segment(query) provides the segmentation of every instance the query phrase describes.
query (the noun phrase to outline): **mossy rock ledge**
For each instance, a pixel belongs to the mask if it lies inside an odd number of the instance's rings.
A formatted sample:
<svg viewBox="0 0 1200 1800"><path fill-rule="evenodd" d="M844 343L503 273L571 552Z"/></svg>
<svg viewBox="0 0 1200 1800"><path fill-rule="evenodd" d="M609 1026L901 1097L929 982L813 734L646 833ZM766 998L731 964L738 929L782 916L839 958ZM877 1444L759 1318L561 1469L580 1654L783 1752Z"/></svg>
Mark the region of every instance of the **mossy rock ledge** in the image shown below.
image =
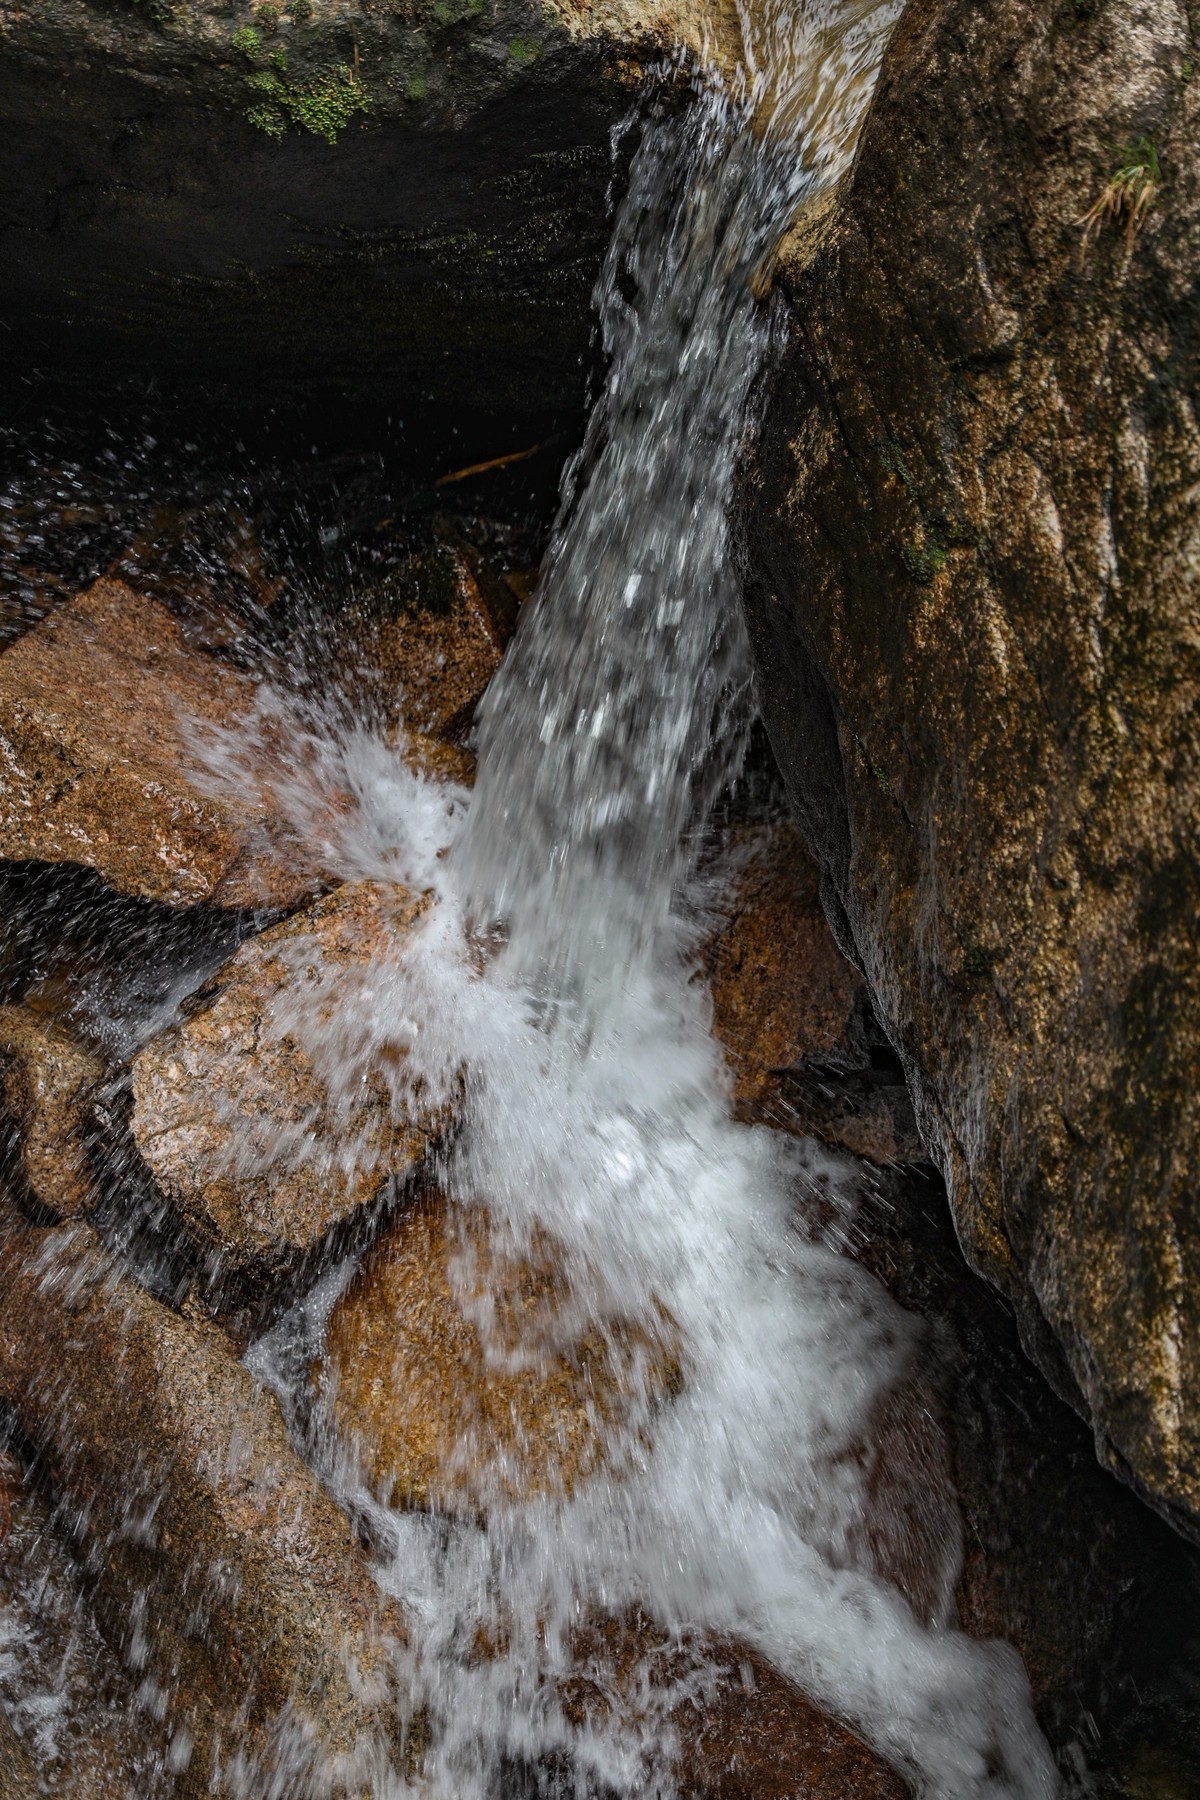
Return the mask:
<svg viewBox="0 0 1200 1800"><path fill-rule="evenodd" d="M50 0L8 10L0 27L0 215L6 224L0 305L9 378L33 369L137 383L151 396L183 389L279 408L387 406L407 421L422 414L504 418L514 429L582 406L591 326L590 296L608 238L613 126L628 112L647 65L672 38L694 36L688 0L554 5L531 0Z"/></svg>
<svg viewBox="0 0 1200 1800"><path fill-rule="evenodd" d="M923 1133L948 1182L960 1237L972 1262L1012 1299L1027 1349L1094 1428L1099 1455L1191 1538L1200 1540L1200 1098L1200 772L1196 705L1200 674L1200 438L1193 406L1200 376L1200 173L1194 13L1177 0L1038 1L910 0L891 44L852 176L831 206L793 235L780 268L793 323L744 495L754 577L748 602L767 722L798 812L823 865L824 899L911 1077ZM1153 170L1153 191L1138 216L1118 191L1134 165Z"/></svg>

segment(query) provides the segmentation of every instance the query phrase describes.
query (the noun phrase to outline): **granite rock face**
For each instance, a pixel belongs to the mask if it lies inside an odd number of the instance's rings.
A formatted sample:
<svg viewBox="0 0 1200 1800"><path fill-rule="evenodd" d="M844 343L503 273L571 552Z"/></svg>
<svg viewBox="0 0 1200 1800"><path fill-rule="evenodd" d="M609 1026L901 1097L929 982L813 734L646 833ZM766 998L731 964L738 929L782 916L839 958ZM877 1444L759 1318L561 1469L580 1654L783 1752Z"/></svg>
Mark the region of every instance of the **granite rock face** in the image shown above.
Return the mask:
<svg viewBox="0 0 1200 1800"><path fill-rule="evenodd" d="M614 1711L645 1712L657 1689L678 1681L683 1692L697 1650L708 1670L704 1698L685 1697L669 1715L679 1746L674 1776L684 1800L823 1800L907 1800L909 1785L843 1725L829 1716L747 1644L735 1641L696 1643L669 1637L644 1615L592 1620L576 1633L571 1646L575 1668L560 1685L564 1710L575 1725L599 1723Z"/></svg>
<svg viewBox="0 0 1200 1800"><path fill-rule="evenodd" d="M420 1085L403 1086L404 1049L373 1034L373 993L381 971L419 919L426 903L387 883L348 883L291 918L247 941L192 1000L185 1018L150 1042L133 1061L131 1129L143 1159L188 1232L223 1274L258 1288L295 1269L339 1223L345 1223L419 1165L435 1133L446 1123L444 1110Z"/></svg>
<svg viewBox="0 0 1200 1800"><path fill-rule="evenodd" d="M794 822L781 819L752 833L740 852L746 855L719 926L704 949L712 993L715 1034L727 1052L737 1116L816 1136L833 1147L884 1165L924 1160L903 1078L871 1013L865 983L835 944L819 900L820 873Z"/></svg>
<svg viewBox="0 0 1200 1800"><path fill-rule="evenodd" d="M411 558L405 566L370 595L371 606L363 623L360 654L370 679L384 691L384 713L393 731L398 725L414 737L459 744L469 731L477 704L499 666L506 642L508 621L497 617L464 554L450 544L437 544Z"/></svg>
<svg viewBox="0 0 1200 1800"><path fill-rule="evenodd" d="M607 1330L579 1330L564 1344L562 1322L571 1294L548 1244L523 1257L492 1243L487 1220L434 1194L408 1207L375 1245L329 1321L325 1374L337 1429L357 1450L373 1485L394 1503L471 1514L538 1494L569 1495L589 1477L619 1474L623 1439L668 1396L677 1377L670 1324L615 1320Z"/></svg>
<svg viewBox="0 0 1200 1800"><path fill-rule="evenodd" d="M253 706L255 683L188 644L182 626L167 608L117 581L100 580L0 653L0 856L13 861L70 863L94 870L117 892L178 907L205 902L227 907L291 906L320 884L299 843L259 794L214 793L191 734L196 727L221 726Z"/></svg>
<svg viewBox="0 0 1200 1800"><path fill-rule="evenodd" d="M1192 406L1200 370L1198 109L1188 8L1126 0L1046 7L1029 0L910 0L889 50L852 175L836 199L796 229L780 264L791 329L745 498L755 582L748 601L766 720L798 814L822 864L825 902L910 1076L924 1137L946 1177L959 1233L972 1262L1012 1299L1027 1348L1094 1428L1099 1454L1189 1535L1200 1535L1200 1243L1195 1187L1200 1121L1194 1073L1200 1048L1200 788L1195 711L1200 675L1200 435Z"/></svg>

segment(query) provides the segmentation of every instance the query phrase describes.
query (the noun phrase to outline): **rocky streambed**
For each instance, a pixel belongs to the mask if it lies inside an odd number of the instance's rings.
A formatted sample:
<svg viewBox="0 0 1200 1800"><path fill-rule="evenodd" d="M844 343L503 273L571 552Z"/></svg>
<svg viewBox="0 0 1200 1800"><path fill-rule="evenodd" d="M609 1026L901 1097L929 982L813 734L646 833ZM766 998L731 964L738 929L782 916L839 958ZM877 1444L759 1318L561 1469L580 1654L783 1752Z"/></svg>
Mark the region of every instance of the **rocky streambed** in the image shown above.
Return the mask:
<svg viewBox="0 0 1200 1800"><path fill-rule="evenodd" d="M428 898L367 871L345 879L344 836L355 793L307 785L281 710L263 703L270 670L304 668L365 718L380 704L413 784L469 784L471 712L503 653L537 547L528 530L448 515L388 550L383 575L355 574L352 594L317 622L284 561L269 608L214 612L211 591L119 554L112 574L55 603L0 654L5 707L5 934L0 1059L6 1123L0 1372L6 1419L0 1679L6 1722L5 1794L266 1793L276 1764L295 1794L340 1765L356 1793L377 1766L419 1769L425 1728L405 1689L405 1612L376 1585L370 1518L337 1504L331 1443L394 1505L469 1515L486 1506L497 1466L508 1497L594 1480L629 1382L603 1342L569 1338L535 1368L498 1369L454 1271L466 1247L477 1287L517 1321L570 1311L551 1248L501 1267L437 1190L455 1099L398 1107L385 1059L340 1088L313 1062L311 1019L354 1008L418 931ZM1189 1766L1186 1723L1160 1730L1187 1653L1187 1553L1096 1465L1084 1431L1024 1358L1007 1311L965 1267L895 1059L859 974L835 947L818 900L818 871L791 822L763 746L712 843L713 912L702 954L738 1113L856 1160L857 1211L839 1226L847 1246L925 1321L872 1449L879 1562L919 1611L1016 1645L1065 1770ZM746 1646L706 1644L704 1700L682 1700L679 1791L699 1795L899 1795L906 1784ZM698 1650L637 1616L581 1621L560 1680L568 1718L662 1707L643 1687L651 1665L667 1691ZM315 1354L280 1402L252 1348L333 1267L343 1285ZM622 1356L652 1356L651 1409L669 1408L683 1371L642 1320L627 1321ZM231 773L203 736L240 720L241 767Z"/></svg>
<svg viewBox="0 0 1200 1800"><path fill-rule="evenodd" d="M441 875L471 805L480 711L538 582L571 563L563 543L634 404L587 441L550 540L553 487L604 372L586 306L638 135L697 104L675 74L641 124L611 133L664 45L703 38L692 16L340 7L51 9L6 22L13 407L0 533L0 1797L443 1793L455 1766L497 1795L884 1796L933 1791L898 1727L904 1688L852 1705L874 1651L837 1688L813 1646L791 1663L752 1613L714 1606L728 1552L699 1535L690 1610L662 1585L605 1583L607 1540L680 1434L715 1448L738 1367L704 1371L686 1283L645 1277L610 1214L643 1145L629 1104L584 1117L572 1081L548 1091L564 1169L603 1167L607 1212L581 1255L565 1205L524 1216L477 1146L539 1179L538 1120L507 1117L485 1072L556 1038L553 993L511 1030L491 989L519 933L500 916L458 929ZM1188 1314L1194 1298L1186 1064L1194 958L1189 606L1189 20L1122 1L981 20L953 0L908 0L852 168L803 210L776 263L741 272L770 301L782 351L741 475L742 585L764 718L697 840L669 953L686 975L677 1075L709 1088L750 1144L786 1144L784 1251L840 1318L876 1331L855 1402L812 1428L825 1491L785 1493L838 1581L880 1583L931 1646L963 1638L1017 1712L1030 1700L1065 1794L1190 1796L1200 1767ZM1080 225L1119 134L1155 150L1147 218ZM619 236L605 315L618 371L655 271ZM537 1535L600 1575L577 1606L521 1561ZM1044 1792L1007 1777L998 1745L939 1794ZM669 1097L635 1013L621 1016L618 1057ZM510 1721L485 1769L467 1743L473 1707ZM866 7L838 21L838 44L892 22ZM840 1366L819 1357L788 1372L839 1393ZM613 1091L601 1015L580 1036ZM110 388L93 411L82 382L101 356Z"/></svg>

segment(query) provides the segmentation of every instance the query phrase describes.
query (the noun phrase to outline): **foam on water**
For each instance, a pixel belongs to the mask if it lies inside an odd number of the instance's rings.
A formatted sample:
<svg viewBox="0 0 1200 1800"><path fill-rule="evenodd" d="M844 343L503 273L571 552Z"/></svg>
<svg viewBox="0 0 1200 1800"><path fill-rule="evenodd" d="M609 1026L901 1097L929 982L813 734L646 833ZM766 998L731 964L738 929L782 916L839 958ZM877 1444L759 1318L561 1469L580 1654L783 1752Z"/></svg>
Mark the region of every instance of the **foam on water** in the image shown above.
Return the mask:
<svg viewBox="0 0 1200 1800"><path fill-rule="evenodd" d="M744 19L745 59L732 83L705 82L684 117L645 127L598 295L610 364L605 392L572 472L543 578L483 709L474 796L421 778L369 727L298 726L289 806L345 876L371 875L434 891L438 901L416 932L344 995L334 1029L289 1001L275 1028L307 1034L333 1092L351 1090L384 1044L407 1054L387 1061L450 1098L466 1070L461 1127L439 1173L455 1201L483 1207L506 1245L553 1241L569 1279L569 1306L540 1320L530 1359L586 1328L603 1339L632 1317L679 1357L683 1380L667 1406L633 1405L604 1473L564 1497L512 1502L499 1482L485 1524L381 1508L340 1468L346 1499L369 1514L380 1550L379 1579L415 1621L405 1679L431 1721L419 1791L470 1800L504 1792L515 1768L557 1769L558 1791L670 1796L680 1698L709 1693L722 1639L751 1645L939 1800L1039 1800L1057 1787L1016 1653L969 1640L951 1625L957 1544L944 1533L925 1617L889 1579L879 1509L877 1430L882 1407L912 1366L916 1326L842 1250L856 1204L854 1166L811 1145L736 1124L696 962L695 849L713 798L736 771L750 708L748 658L736 597L727 515L753 381L767 352L768 322L752 290L796 208L844 169L895 6L808 0L787 14ZM669 1681L654 1678L660 1643L604 1713L583 1724L562 1699L581 1626L641 1610L678 1649ZM211 751L222 780L255 763L252 732ZM262 1374L284 1380L282 1332L253 1353ZM316 1332L337 1280L307 1304Z"/></svg>

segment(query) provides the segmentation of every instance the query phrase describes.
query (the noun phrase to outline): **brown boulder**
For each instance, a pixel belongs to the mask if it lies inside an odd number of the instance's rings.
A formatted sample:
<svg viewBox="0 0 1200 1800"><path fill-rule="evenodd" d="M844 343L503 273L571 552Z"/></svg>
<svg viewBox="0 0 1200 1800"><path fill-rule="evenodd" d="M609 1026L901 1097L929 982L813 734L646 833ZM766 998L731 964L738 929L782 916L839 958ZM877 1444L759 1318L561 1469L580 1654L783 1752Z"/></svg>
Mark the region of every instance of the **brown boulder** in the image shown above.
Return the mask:
<svg viewBox="0 0 1200 1800"><path fill-rule="evenodd" d="M38 1794L41 1785L37 1769L24 1745L10 1723L4 1711L0 1707L0 1800L30 1800Z"/></svg>
<svg viewBox="0 0 1200 1800"><path fill-rule="evenodd" d="M328 1235L419 1164L447 1115L419 1086L403 1087L404 1049L373 1032L372 975L396 954L428 903L394 886L363 881L342 886L302 912L246 942L194 998L188 1017L150 1042L133 1061L131 1130L145 1161L188 1232L230 1278L258 1287L295 1269ZM346 1038L357 1001L367 1015L362 1042Z"/></svg>
<svg viewBox="0 0 1200 1800"><path fill-rule="evenodd" d="M673 1707L668 1718L681 1746L673 1775L685 1800L807 1800L904 1800L910 1789L887 1764L744 1643L682 1644L659 1630L643 1614L595 1622L576 1633L571 1645L575 1671L560 1684L564 1709L576 1727L603 1723L614 1711L646 1714L648 1673L651 1686L650 1704L661 1705L669 1687L703 1665L702 1697L690 1697Z"/></svg>
<svg viewBox="0 0 1200 1800"><path fill-rule="evenodd" d="M805 1133L879 1164L925 1160L902 1075L886 1066L894 1061L872 1019L863 978L838 949L821 904L819 869L796 825L784 817L752 831L738 831L726 848L742 861L720 923L704 950L713 1004L713 1029L731 1064L736 1115Z"/></svg>
<svg viewBox="0 0 1200 1800"><path fill-rule="evenodd" d="M14 1497L18 1492L20 1484L20 1472L14 1458L4 1451L0 1451L0 1548L1 1550L12 1527L12 1509Z"/></svg>
<svg viewBox="0 0 1200 1800"><path fill-rule="evenodd" d="M909 1786L850 1730L824 1712L763 1659L741 1646L731 1646L730 1664L714 1696L702 1710L685 1705L675 1717L684 1743L679 1782L686 1800L792 1800L801 1795L807 1800L908 1800Z"/></svg>
<svg viewBox="0 0 1200 1800"><path fill-rule="evenodd" d="M126 1665L99 1633L90 1605L88 1578L62 1529L46 1485L0 1452L0 1493L7 1478L12 1493L12 1524L7 1541L0 1535L0 1794L11 1800L3 1778L16 1779L21 1800L171 1800L180 1785L170 1768L172 1728L138 1703L143 1671ZM5 1708L13 1736L5 1737Z"/></svg>
<svg viewBox="0 0 1200 1800"><path fill-rule="evenodd" d="M1085 1728L1088 1710L1107 1719L1117 1696L1145 1689L1162 1657L1177 1654L1181 1625L1168 1598L1190 1582L1184 1548L1097 1464L1085 1431L1022 1353L1007 1308L962 1262L943 1189L931 1172L894 1170L867 1175L852 1247L899 1301L928 1323L920 1363L873 1421L871 1560L927 1619L957 1608L961 1628L979 1639L1004 1638L1018 1648L1028 1672L1040 1719L1055 1743L1068 1743ZM724 924L709 944L716 1034L731 1050L740 1113L860 1151L840 1133L847 1120L862 1129L862 1111L847 1115L842 1097L864 1052L861 979L839 957L819 906L815 867L792 825L776 823L761 833L736 885ZM895 1101L889 1088L875 1089L887 1097L877 1161L896 1161ZM840 969L849 1002L823 1013L821 968ZM945 1551L962 1535L963 1561L953 1596ZM803 1091L796 1076L811 1072Z"/></svg>
<svg viewBox="0 0 1200 1800"><path fill-rule="evenodd" d="M0 657L0 855L8 859L76 863L92 869L120 892L179 906L204 901L222 906L291 905L313 889L316 880L299 846L263 800L213 794L189 732L192 721L221 726L252 704L255 689L250 679L187 645L182 626L165 607L116 581L102 580L11 644Z"/></svg>
<svg viewBox="0 0 1200 1800"><path fill-rule="evenodd" d="M259 1387L218 1328L177 1315L138 1287L86 1226L33 1229L6 1210L0 1224L0 1392L34 1446L79 1535L95 1587L97 1615L107 1634L155 1686L172 1727L186 1791L229 1793L226 1783L207 1786L210 1769L239 1760L260 1793L272 1779L302 1793L314 1768L354 1767L355 1758L399 1727L388 1672L388 1643L400 1630L396 1616L384 1613L348 1520L292 1450L276 1400Z"/></svg>
<svg viewBox="0 0 1200 1800"><path fill-rule="evenodd" d="M487 599L466 555L453 545L439 544L414 556L372 590L362 619L360 656L366 672L382 689L385 716L427 739L458 742L468 733L476 706L500 663L508 632Z"/></svg>
<svg viewBox="0 0 1200 1800"><path fill-rule="evenodd" d="M105 1074L103 1064L58 1025L20 1007L0 1006L0 1095L16 1135L15 1158L18 1179L32 1200L60 1218L76 1218L88 1210L95 1196L86 1140L91 1125L90 1094Z"/></svg>
<svg viewBox="0 0 1200 1800"><path fill-rule="evenodd" d="M485 1216L459 1209L435 1193L408 1208L376 1243L330 1317L324 1372L335 1426L353 1444L373 1485L397 1504L476 1514L493 1502L568 1493L592 1475L617 1470L621 1427L667 1397L679 1377L670 1327L664 1320L653 1333L637 1323L614 1320L606 1332L577 1330L561 1343L561 1323L571 1292L547 1242L523 1258L493 1244ZM486 1302L488 1329L480 1324Z"/></svg>
<svg viewBox="0 0 1200 1800"><path fill-rule="evenodd" d="M1194 1183L1200 1152L1200 871L1197 697L1200 692L1200 436L1192 400L1200 381L1200 174L1194 152L1200 117L1189 10L1181 1L1109 0L1048 7L1035 0L909 0L892 40L852 173L823 221L780 264L792 321L747 496L753 581L749 603L764 713L782 769L880 1018L910 1070L921 1129L946 1178L960 1236L972 1261L1015 1305L1027 1349L1093 1428L1099 1454L1182 1529L1200 1540L1200 1244ZM1139 227L1127 209L1088 234L1082 221L1138 158L1154 171Z"/></svg>

